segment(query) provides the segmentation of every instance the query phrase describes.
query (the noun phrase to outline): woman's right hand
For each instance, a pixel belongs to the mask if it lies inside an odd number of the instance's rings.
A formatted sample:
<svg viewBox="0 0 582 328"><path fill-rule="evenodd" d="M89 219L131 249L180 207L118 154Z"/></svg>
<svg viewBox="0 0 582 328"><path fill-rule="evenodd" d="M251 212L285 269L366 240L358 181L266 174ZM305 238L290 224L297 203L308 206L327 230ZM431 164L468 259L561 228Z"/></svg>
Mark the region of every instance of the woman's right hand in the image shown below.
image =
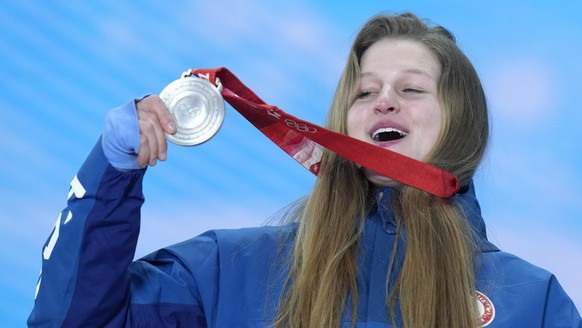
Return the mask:
<svg viewBox="0 0 582 328"><path fill-rule="evenodd" d="M140 100L136 104L140 134L140 144L137 158L137 162L140 167L144 167L148 165L155 166L158 160L163 161L167 159L167 142L165 134L174 134L176 130L175 122L167 107L159 97L155 95L151 95Z"/></svg>

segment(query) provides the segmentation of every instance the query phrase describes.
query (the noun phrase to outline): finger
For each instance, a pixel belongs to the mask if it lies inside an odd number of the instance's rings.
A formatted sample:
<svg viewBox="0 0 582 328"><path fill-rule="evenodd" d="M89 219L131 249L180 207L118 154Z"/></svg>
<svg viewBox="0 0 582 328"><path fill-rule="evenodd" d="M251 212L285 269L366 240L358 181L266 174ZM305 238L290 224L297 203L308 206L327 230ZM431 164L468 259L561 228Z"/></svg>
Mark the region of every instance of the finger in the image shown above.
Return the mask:
<svg viewBox="0 0 582 328"><path fill-rule="evenodd" d="M138 113L140 110L140 105L142 105L144 111L154 113L157 117L164 132L170 134L174 134L176 131L176 127L174 119L169 110L163 101L157 95L153 95L144 99L138 103Z"/></svg>
<svg viewBox="0 0 582 328"><path fill-rule="evenodd" d="M167 157L167 147L166 132L167 131L163 130L163 125L158 124L154 124L153 126L153 130L155 134L155 138L157 146L158 151L157 155L157 159L164 161Z"/></svg>
<svg viewBox="0 0 582 328"><path fill-rule="evenodd" d="M147 146L148 153L146 154L144 153L144 159L149 165L153 166L157 160L160 156L160 143L158 134L163 134L159 126L156 121L152 122L151 119L142 119L144 120L139 120L139 124L141 136L143 136L143 145ZM165 146L165 138L163 143ZM160 132L156 132L157 129ZM148 155L147 158L145 155Z"/></svg>
<svg viewBox="0 0 582 328"><path fill-rule="evenodd" d="M155 156L159 160L167 160L167 148L166 133L175 133L174 121L168 109L158 96L150 96L137 103L138 114L138 118L140 122L140 133L144 133L147 134L150 147L151 157ZM143 122L148 122L148 125L144 125Z"/></svg>
<svg viewBox="0 0 582 328"><path fill-rule="evenodd" d="M152 113L144 112L139 114L140 134L143 134L147 136L147 141L150 147L151 156L157 159L161 160L165 160L167 157L167 146L166 135L161 126L156 115Z"/></svg>
<svg viewBox="0 0 582 328"><path fill-rule="evenodd" d="M140 149L138 153L137 160L139 167L143 168L147 166L149 162L150 156L149 145L148 147L147 137L143 135L140 135Z"/></svg>

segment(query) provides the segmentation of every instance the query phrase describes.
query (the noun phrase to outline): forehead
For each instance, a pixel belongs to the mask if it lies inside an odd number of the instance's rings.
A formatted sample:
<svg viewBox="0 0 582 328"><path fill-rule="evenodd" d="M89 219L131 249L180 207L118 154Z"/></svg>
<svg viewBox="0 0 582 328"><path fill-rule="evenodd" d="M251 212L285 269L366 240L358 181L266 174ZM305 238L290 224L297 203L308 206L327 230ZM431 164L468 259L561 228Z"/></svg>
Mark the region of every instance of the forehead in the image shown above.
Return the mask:
<svg viewBox="0 0 582 328"><path fill-rule="evenodd" d="M402 39L391 39L387 38L378 41L368 48L362 56L360 63L362 74L378 74L390 72L397 72L417 74L424 74L436 81L440 76L441 71L440 67L440 63L435 54L426 46L418 41Z"/></svg>

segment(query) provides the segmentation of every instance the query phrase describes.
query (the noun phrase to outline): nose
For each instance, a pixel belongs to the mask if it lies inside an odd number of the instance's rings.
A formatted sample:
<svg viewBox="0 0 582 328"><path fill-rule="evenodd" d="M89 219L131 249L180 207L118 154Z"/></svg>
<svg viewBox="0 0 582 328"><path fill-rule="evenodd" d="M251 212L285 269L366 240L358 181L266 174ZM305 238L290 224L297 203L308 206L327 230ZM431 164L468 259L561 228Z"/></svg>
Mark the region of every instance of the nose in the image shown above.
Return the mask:
<svg viewBox="0 0 582 328"><path fill-rule="evenodd" d="M392 112L397 112L400 108L397 100L395 95L393 95L390 89L384 89L379 95L375 104L374 110L379 113L386 114Z"/></svg>

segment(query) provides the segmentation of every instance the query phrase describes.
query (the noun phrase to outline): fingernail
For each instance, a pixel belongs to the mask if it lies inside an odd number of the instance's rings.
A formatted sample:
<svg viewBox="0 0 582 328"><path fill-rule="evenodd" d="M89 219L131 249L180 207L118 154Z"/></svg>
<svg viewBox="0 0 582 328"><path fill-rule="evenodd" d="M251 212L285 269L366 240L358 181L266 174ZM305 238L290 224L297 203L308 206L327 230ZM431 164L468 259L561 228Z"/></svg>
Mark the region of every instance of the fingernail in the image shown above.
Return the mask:
<svg viewBox="0 0 582 328"><path fill-rule="evenodd" d="M167 126L169 130L169 131L173 133L175 130L176 132L176 127L174 122L169 122L167 125Z"/></svg>

